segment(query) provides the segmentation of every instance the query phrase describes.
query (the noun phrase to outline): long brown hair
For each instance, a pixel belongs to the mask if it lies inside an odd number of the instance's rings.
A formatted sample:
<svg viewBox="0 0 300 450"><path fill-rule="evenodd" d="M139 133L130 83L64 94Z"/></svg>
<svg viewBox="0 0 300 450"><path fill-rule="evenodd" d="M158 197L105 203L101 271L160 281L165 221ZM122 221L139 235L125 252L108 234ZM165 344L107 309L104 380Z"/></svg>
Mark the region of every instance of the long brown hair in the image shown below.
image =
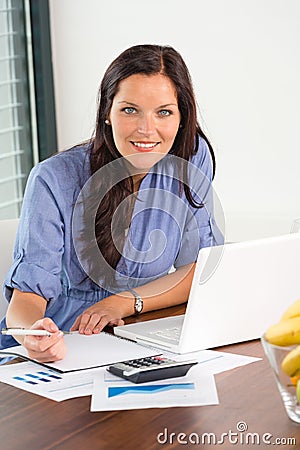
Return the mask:
<svg viewBox="0 0 300 450"><path fill-rule="evenodd" d="M213 163L213 174L215 170L215 160L212 147L197 121L197 113L195 97L189 72L187 66L179 53L170 46L148 45L137 45L126 50L117 57L110 65L105 73L99 90L98 107L95 135L92 141L92 147L90 159L91 175L107 164L121 157L121 155L115 145L111 128L104 123L109 116L113 101L121 81L132 75L137 74L153 75L158 73L166 75L172 82L176 91L181 120L181 124L170 152L188 162L198 146L196 140L201 136L206 142L210 150ZM112 187L107 193L101 202L96 215L95 226L95 233L98 246L103 256L112 268L116 268L121 255L116 246L112 237L111 228L112 219L116 209L127 196L133 193L133 179L129 176ZM195 207L203 207L193 199L187 183L183 183L185 194L190 204ZM122 232L117 247L122 249ZM127 226L125 217L123 223L123 232ZM105 180L99 181L105 184Z"/></svg>

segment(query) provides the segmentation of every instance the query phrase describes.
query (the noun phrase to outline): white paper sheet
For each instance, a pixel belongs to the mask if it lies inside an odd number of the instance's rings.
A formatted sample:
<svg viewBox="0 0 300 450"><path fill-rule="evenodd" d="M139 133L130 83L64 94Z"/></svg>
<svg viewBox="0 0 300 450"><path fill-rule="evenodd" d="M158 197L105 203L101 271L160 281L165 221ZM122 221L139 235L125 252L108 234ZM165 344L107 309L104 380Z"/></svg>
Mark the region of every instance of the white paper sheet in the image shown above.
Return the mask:
<svg viewBox="0 0 300 450"><path fill-rule="evenodd" d="M189 359L193 359L197 360L200 365L204 365L206 371L216 374L238 367L240 367L260 360L263 358L245 356L241 355L217 351L211 350L204 350L202 351L194 352L186 354L178 355L171 354L170 357L178 361Z"/></svg>
<svg viewBox="0 0 300 450"><path fill-rule="evenodd" d="M187 375L183 377L169 379L148 383L135 384L111 375L104 371L98 372L94 379L94 387L90 410L93 412L98 411L123 410L152 408L181 407L219 404L214 377L211 373L205 373L201 367L197 365L191 368Z"/></svg>
<svg viewBox="0 0 300 450"><path fill-rule="evenodd" d="M71 398L90 395L93 389L93 382L95 374L98 369L75 372L64 374L60 374L31 362L23 362L21 363L13 364L0 367L0 381L26 391L54 400L59 402Z"/></svg>
<svg viewBox="0 0 300 450"><path fill-rule="evenodd" d="M163 352L157 349L155 350L125 339L116 336L108 333L102 332L100 334L84 335L75 332L64 336L67 351L67 355L62 361L42 364L48 368L52 368L65 373L72 371L83 370L99 367L122 361L139 358L157 355ZM0 350L0 354L20 356L28 359L28 355L27 351L24 347L19 345L4 350Z"/></svg>
<svg viewBox="0 0 300 450"><path fill-rule="evenodd" d="M43 396L56 401L60 401L71 398L82 396L92 395L93 391L93 380L96 375L99 383L98 373L106 373L106 380L110 380L105 368L100 368L62 374L56 372L32 362L23 362L21 363L4 365L0 366L0 381L35 394ZM260 358L251 357L221 352L208 350L184 355L166 355L178 360L190 359L189 358L198 360L199 364L191 369L189 373L196 369L202 372L201 379L205 387L205 378L212 376L207 383L209 387L214 374L254 362L259 360ZM120 378L110 375L114 379L121 382ZM52 381L42 381L40 378L50 379ZM50 373L47 375L38 372ZM176 383L180 379L175 379ZM169 382L169 380L164 380L164 382ZM14 377L20 377L20 380ZM181 378L186 380L186 377ZM36 380L34 376L38 377ZM35 384L29 382L35 382Z"/></svg>
<svg viewBox="0 0 300 450"><path fill-rule="evenodd" d="M194 359L198 361L198 365L191 368L185 377L169 379L148 383L134 384L104 372L98 372L94 380L94 386L91 407L91 412L101 411L131 409L191 406L198 406L218 404L218 399L214 376L215 374L254 362L260 360L261 358L250 357L222 352L207 350L181 355L169 354L165 356L178 360Z"/></svg>

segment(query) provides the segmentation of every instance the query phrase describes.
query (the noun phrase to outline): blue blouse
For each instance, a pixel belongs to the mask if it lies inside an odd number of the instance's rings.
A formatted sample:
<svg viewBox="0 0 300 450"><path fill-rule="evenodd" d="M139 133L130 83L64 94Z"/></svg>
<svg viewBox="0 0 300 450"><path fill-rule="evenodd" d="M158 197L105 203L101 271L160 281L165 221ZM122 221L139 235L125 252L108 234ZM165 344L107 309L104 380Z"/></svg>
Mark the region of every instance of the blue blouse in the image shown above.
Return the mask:
<svg viewBox="0 0 300 450"><path fill-rule="evenodd" d="M173 266L177 268L195 261L200 248L221 243L223 239L214 221L211 181L212 177L212 164L209 150L204 140L200 139L198 147L188 166L188 175L189 185L193 198L204 203L204 208L194 208L188 202L180 182L180 176L176 168L176 156L168 155L158 162L143 179L135 202L130 225L120 261L117 266L114 285L108 286L89 274L87 266L80 256L80 247L75 236L77 232L74 216L78 216L78 200L91 179L89 159L89 149L86 144L55 155L32 168L26 187L14 252L14 261L7 275L4 286L5 297L9 302L14 288L27 292L34 292L47 300L46 317L51 317L61 330L69 330L77 317L90 306L115 292L120 292L144 284L167 274ZM18 344L12 337L0 335L0 349ZM4 317L0 325L3 329L6 325ZM101 275L101 263L98 271Z"/></svg>

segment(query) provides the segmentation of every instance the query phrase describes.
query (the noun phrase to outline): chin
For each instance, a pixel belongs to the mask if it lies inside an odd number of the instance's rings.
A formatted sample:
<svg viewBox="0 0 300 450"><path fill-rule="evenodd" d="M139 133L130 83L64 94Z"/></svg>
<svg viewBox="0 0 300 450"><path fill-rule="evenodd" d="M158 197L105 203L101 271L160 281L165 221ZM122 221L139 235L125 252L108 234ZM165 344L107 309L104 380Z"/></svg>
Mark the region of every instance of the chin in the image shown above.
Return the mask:
<svg viewBox="0 0 300 450"><path fill-rule="evenodd" d="M152 152L141 152L125 156L126 160L130 163L130 165L136 169L148 171L158 162L166 155L162 153Z"/></svg>

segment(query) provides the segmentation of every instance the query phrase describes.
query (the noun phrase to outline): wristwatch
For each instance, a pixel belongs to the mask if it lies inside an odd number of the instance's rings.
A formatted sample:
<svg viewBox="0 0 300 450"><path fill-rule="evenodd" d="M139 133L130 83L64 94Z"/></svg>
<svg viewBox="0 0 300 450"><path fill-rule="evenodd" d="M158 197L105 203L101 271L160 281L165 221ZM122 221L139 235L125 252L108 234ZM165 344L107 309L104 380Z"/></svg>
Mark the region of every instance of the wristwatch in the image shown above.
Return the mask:
<svg viewBox="0 0 300 450"><path fill-rule="evenodd" d="M139 294L134 290L129 288L128 287L128 291L134 296L135 300L134 306L135 314L135 315L139 315L142 311L143 309L143 301Z"/></svg>

